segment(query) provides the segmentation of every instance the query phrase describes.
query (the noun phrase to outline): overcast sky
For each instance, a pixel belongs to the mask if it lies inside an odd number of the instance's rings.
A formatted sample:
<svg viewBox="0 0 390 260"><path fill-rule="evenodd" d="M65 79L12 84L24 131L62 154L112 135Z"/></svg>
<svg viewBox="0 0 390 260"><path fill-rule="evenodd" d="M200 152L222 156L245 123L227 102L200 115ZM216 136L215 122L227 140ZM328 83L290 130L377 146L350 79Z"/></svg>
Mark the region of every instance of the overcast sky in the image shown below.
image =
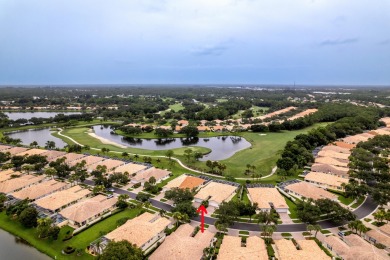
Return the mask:
<svg viewBox="0 0 390 260"><path fill-rule="evenodd" d="M390 84L390 0L168 0L0 0L0 84L65 84L154 83L193 83L294 84Z"/></svg>

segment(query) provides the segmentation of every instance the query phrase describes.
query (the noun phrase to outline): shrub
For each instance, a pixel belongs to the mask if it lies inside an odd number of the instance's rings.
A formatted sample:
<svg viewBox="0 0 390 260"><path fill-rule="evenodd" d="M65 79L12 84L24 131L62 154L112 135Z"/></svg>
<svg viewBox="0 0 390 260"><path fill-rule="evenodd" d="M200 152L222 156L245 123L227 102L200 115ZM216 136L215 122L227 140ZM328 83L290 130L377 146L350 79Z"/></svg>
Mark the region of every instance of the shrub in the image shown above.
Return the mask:
<svg viewBox="0 0 390 260"><path fill-rule="evenodd" d="M386 246L380 243L375 243L374 245L379 249L385 249L386 247Z"/></svg>
<svg viewBox="0 0 390 260"><path fill-rule="evenodd" d="M66 254L73 254L71 253L75 252L75 248L72 247L72 246L68 246L64 248L63 252Z"/></svg>

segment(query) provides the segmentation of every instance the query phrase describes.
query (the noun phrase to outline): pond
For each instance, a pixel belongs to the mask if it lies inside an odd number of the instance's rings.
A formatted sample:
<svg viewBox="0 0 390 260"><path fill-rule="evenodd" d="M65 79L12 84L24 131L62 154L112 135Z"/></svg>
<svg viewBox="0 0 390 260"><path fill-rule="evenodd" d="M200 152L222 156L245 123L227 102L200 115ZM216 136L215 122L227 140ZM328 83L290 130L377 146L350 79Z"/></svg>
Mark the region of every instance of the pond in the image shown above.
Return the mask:
<svg viewBox="0 0 390 260"><path fill-rule="evenodd" d="M32 247L25 241L10 234L5 231L0 229L0 252L1 256L0 259L15 260L23 259L36 260L47 260L51 258Z"/></svg>
<svg viewBox="0 0 390 260"><path fill-rule="evenodd" d="M199 146L208 148L212 150L212 152L204 156L200 161L214 160L223 160L232 156L239 151L250 147L251 145L247 140L241 137L233 136L224 136L205 138L173 138L151 139L131 138L111 133L112 129L108 126L102 126L98 125L93 127L94 131L96 135L111 141L125 146L150 150L164 150L184 147L189 146Z"/></svg>
<svg viewBox="0 0 390 260"><path fill-rule="evenodd" d="M14 120L21 119L26 119L28 120L32 118L32 117L41 118L48 118L53 117L58 114L63 114L67 115L76 114L81 114L81 112L6 112L3 114L6 114L9 118L10 119Z"/></svg>
<svg viewBox="0 0 390 260"><path fill-rule="evenodd" d="M26 145L30 145L33 141L37 141L38 145L42 147L44 147L47 141L54 141L56 145L56 148L64 148L67 144L59 138L52 136L49 128L46 128L42 129L34 129L19 131L17 132L7 133L8 136L15 139L20 139L22 140L22 144Z"/></svg>

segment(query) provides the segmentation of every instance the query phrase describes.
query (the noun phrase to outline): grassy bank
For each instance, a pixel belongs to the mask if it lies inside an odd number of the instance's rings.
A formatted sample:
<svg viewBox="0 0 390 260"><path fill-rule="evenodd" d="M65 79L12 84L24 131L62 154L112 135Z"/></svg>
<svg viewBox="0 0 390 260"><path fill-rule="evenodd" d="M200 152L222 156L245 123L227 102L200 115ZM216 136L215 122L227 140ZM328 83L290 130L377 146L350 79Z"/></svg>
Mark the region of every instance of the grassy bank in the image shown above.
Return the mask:
<svg viewBox="0 0 390 260"><path fill-rule="evenodd" d="M113 230L117 227L117 221L122 218L126 217L129 218L133 218L139 214L140 209L128 209L109 217L78 234L69 240L65 241L61 241L66 237L68 231L72 232L74 230L67 226L61 228L60 234L58 240L44 239L39 239L37 236L36 229L26 229L18 222L9 218L4 212L0 213L0 228L9 232L25 240L34 247L53 258L60 259L82 259L80 260L95 259L92 256L84 252L81 256L77 256L76 253L69 255L64 255L60 252L67 246L71 246L77 249L78 248L85 249L89 244L103 235Z"/></svg>

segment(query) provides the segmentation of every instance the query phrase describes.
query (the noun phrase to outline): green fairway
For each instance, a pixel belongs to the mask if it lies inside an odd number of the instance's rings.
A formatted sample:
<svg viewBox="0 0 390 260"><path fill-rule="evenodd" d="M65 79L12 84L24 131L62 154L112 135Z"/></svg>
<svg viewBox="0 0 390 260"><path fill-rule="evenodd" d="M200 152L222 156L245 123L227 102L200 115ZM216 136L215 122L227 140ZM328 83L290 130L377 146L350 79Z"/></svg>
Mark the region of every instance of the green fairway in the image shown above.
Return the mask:
<svg viewBox="0 0 390 260"><path fill-rule="evenodd" d="M184 109L184 106L180 103L175 103L174 105L170 105L169 107L170 109L175 111L176 112L177 112Z"/></svg>
<svg viewBox="0 0 390 260"><path fill-rule="evenodd" d="M92 242L103 235L113 230L117 227L117 220L125 217L128 218L135 218L141 209L127 209L107 218L83 231L66 241L62 241L66 235L67 231L71 232L74 230L67 226L61 228L59 238L55 241L48 239L38 239L37 236L36 229L26 229L18 222L9 218L4 212L0 213L0 228L5 230L25 240L40 251L48 255L53 258L60 259L94 259L94 257L84 252L81 256L78 256L74 253L70 255L64 255L60 252L67 246L71 246L77 249L84 249Z"/></svg>

